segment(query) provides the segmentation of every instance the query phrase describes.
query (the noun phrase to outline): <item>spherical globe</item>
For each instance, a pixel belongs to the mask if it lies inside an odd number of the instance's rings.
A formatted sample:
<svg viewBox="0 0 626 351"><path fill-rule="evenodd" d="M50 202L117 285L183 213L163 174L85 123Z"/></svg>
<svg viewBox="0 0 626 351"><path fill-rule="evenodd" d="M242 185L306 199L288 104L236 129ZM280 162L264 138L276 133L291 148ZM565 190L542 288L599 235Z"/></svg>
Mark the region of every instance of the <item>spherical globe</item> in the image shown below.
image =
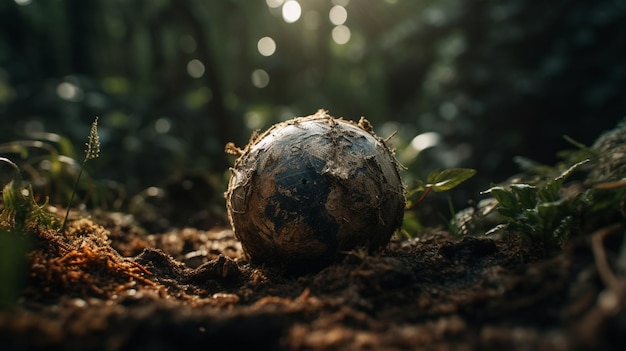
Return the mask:
<svg viewBox="0 0 626 351"><path fill-rule="evenodd" d="M254 263L298 269L309 267L321 267L330 263L342 253L361 248L374 252L386 246L394 231L401 225L405 204L405 190L399 174L399 166L392 152L381 138L377 137L363 118L359 124L330 116L322 109L315 115L297 118L277 124L250 142L235 163L226 195L229 220L249 260Z"/></svg>

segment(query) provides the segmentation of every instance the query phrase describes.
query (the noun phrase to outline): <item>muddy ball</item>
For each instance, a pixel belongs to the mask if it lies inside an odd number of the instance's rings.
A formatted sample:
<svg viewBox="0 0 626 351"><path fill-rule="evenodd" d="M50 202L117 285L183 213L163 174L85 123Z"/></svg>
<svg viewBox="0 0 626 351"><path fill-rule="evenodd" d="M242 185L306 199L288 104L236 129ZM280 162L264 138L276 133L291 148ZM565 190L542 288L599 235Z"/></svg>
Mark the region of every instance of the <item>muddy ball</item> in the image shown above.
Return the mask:
<svg viewBox="0 0 626 351"><path fill-rule="evenodd" d="M394 231L401 225L405 204L405 190L399 174L399 166L392 152L381 138L375 135L369 123L364 118L358 123L334 118L321 109L315 115L297 118L277 124L255 138L242 150L230 147L231 152L236 151L240 156L235 162L226 195L229 220L249 260L254 263L287 267L319 267L329 264L343 253L363 248L373 253L386 246Z"/></svg>

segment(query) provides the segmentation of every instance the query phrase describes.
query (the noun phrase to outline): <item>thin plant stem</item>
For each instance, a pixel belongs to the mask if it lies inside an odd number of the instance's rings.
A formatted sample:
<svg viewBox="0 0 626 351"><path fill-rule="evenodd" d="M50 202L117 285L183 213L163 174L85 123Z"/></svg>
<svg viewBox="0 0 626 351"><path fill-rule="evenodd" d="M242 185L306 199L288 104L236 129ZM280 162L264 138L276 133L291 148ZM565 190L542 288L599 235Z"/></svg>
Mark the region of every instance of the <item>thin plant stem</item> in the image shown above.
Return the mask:
<svg viewBox="0 0 626 351"><path fill-rule="evenodd" d="M427 186L422 195L414 202L409 206L405 209L407 210L411 210L412 209L423 201L428 194L429 194L433 187L429 185L430 186Z"/></svg>
<svg viewBox="0 0 626 351"><path fill-rule="evenodd" d="M76 194L79 182L85 166L87 160L85 159L81 167L77 178L72 191L71 197L70 199L67 207L65 216L60 230L61 233L65 233L64 232L69 215L71 205Z"/></svg>
<svg viewBox="0 0 626 351"><path fill-rule="evenodd" d="M87 161L91 159L97 158L99 156L100 148L99 136L97 132L97 127L98 117L96 117L92 125L88 139L88 142L85 144L87 148L85 151L86 155L84 159L75 183L73 189L69 203L67 207L66 214L62 225L60 231L62 233L64 232L69 215L70 209L78 187L79 182Z"/></svg>

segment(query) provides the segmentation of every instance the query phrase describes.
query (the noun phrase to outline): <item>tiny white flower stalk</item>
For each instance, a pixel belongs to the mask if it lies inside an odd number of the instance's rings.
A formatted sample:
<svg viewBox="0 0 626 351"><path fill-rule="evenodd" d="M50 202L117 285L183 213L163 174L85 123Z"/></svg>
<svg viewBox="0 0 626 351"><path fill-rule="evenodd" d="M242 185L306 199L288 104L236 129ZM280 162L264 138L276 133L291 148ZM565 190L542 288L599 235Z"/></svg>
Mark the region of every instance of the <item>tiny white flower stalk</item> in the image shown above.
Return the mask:
<svg viewBox="0 0 626 351"><path fill-rule="evenodd" d="M98 117L96 116L94 121L92 124L90 132L88 139L88 143L86 143L87 149L85 150L86 154L85 161L84 159L83 166L87 160L94 159L99 157L100 149L100 145L99 136L97 131L97 127Z"/></svg>
<svg viewBox="0 0 626 351"><path fill-rule="evenodd" d="M84 159L77 178L75 183L73 189L70 200L68 204L65 217L62 225L60 231L62 233L64 232L68 218L71 205L75 196L79 182L87 161L99 157L100 149L100 145L99 136L97 131L97 127L98 117L96 116L94 121L92 124L89 136L88 137L88 142L85 144L87 148L85 151L86 155Z"/></svg>

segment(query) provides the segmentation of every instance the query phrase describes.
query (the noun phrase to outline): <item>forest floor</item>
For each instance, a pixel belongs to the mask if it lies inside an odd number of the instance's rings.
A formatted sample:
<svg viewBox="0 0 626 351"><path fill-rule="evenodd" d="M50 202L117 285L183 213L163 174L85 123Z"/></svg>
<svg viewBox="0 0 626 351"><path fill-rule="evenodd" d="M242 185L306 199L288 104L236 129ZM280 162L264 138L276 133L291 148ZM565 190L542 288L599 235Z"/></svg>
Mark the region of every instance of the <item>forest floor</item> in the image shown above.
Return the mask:
<svg viewBox="0 0 626 351"><path fill-rule="evenodd" d="M626 324L626 283L612 272L623 240L623 227L611 226L585 237L571 240L558 255L542 258L527 243L508 237L455 237L446 232L433 230L412 240L393 240L385 251L375 256L350 255L323 270L293 277L262 267L252 267L244 261L241 246L230 229L219 227L204 231L189 228L160 234L147 234L135 225L131 217L111 212L75 221L69 228L72 238L58 236L56 232L39 229L37 242L29 254L30 276L16 307L9 311L0 311L0 350L181 350L201 347L206 349L309 350L615 350L622 349Z"/></svg>

